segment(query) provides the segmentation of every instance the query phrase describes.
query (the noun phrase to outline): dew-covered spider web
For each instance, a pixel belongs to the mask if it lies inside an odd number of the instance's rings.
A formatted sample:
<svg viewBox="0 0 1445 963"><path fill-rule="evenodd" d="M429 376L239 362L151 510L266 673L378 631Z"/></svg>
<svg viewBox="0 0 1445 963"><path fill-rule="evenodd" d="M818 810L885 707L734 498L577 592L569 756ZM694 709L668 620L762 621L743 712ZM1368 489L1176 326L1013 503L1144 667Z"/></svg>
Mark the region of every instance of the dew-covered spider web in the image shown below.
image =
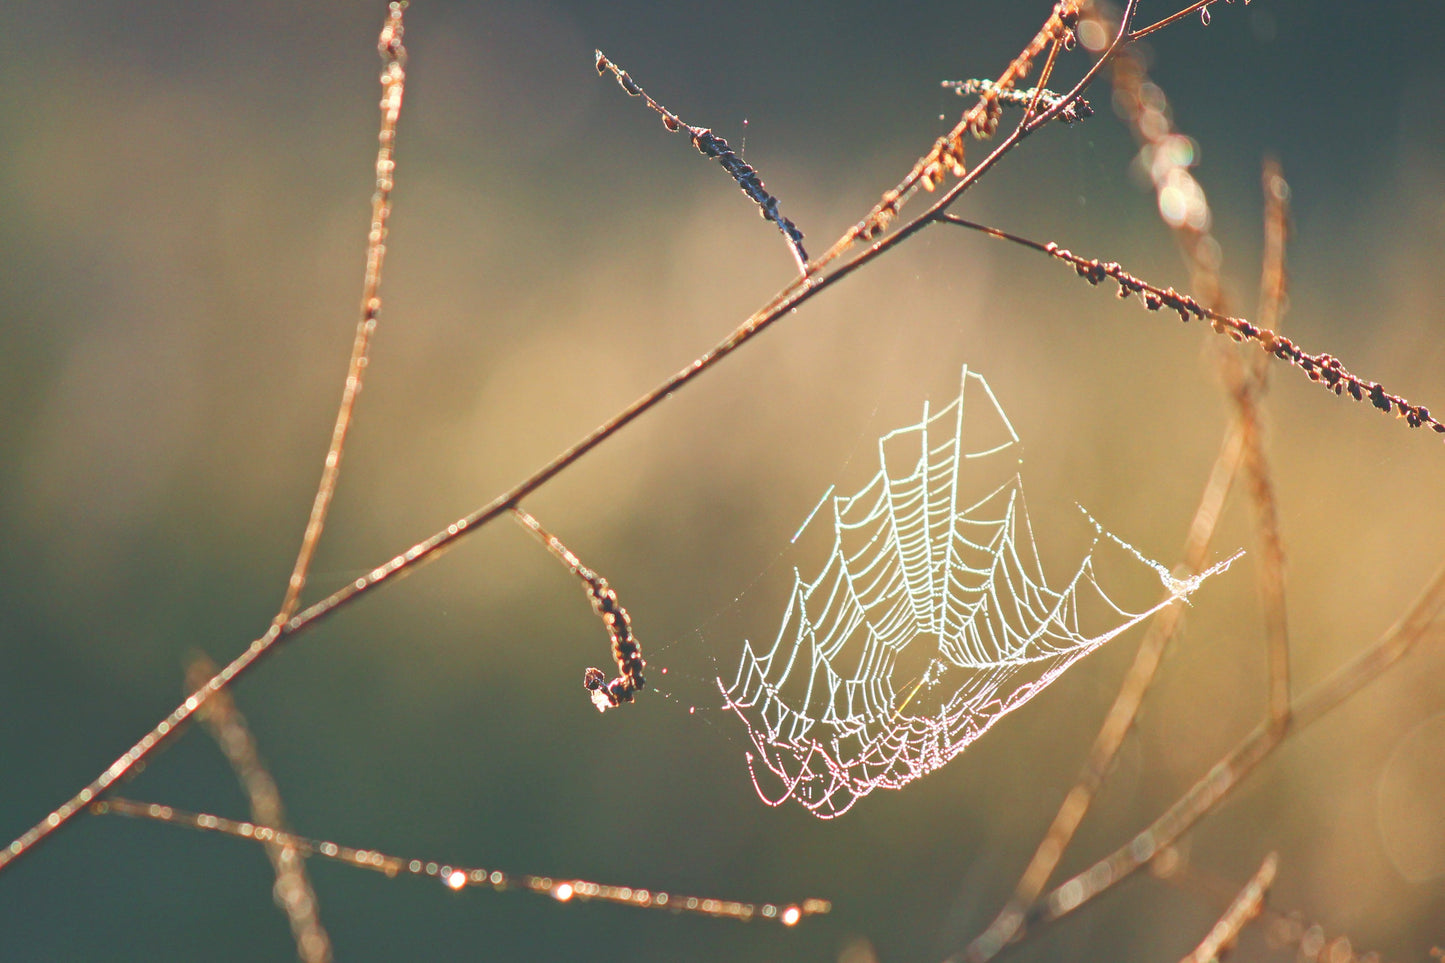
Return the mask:
<svg viewBox="0 0 1445 963"><path fill-rule="evenodd" d="M1227 566L1227 561L1194 578L1180 580L1094 524L1096 538L1065 585L1052 589L1044 576L1021 492L1017 436L984 378L964 367L959 397L933 413L925 403L922 421L886 434L879 441L880 470L854 495L827 494L798 535L832 526L832 551L819 574L809 580L798 573L776 637L765 652L746 641L732 685L718 679L725 703L744 722L755 751L746 756L759 797L775 806L792 798L822 819L839 816L874 789L897 789L943 766L1002 718L1034 697L1078 660L1159 609L1187 598L1204 579ZM1095 578L1093 557L1100 538L1108 538L1157 572L1167 591L1159 604L1140 612L1127 611L1112 600ZM766 791L761 769L770 770L781 790Z"/></svg>

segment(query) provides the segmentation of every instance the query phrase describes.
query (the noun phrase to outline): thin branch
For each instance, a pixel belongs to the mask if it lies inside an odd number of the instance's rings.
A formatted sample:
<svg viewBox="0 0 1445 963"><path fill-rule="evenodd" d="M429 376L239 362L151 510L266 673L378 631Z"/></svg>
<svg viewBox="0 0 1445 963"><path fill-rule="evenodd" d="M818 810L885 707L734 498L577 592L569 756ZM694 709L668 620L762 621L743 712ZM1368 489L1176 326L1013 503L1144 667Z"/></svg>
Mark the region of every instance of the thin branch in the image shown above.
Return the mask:
<svg viewBox="0 0 1445 963"><path fill-rule="evenodd" d="M376 161L376 189L373 196L360 315L343 391L321 477L296 561L275 623L284 623L296 610L335 490L343 448L367 364L371 339L377 325L381 304L379 294L395 170L394 153L396 130L404 93L406 52L402 42L404 33L402 17L406 2L392 2L377 45L382 59L379 146Z"/></svg>
<svg viewBox="0 0 1445 963"><path fill-rule="evenodd" d="M1060 37L1051 44L1047 58L1040 72L1038 83L1034 90L1033 94L1025 108L1021 124L1026 124L1032 119L1039 104L1043 92L1050 79L1060 51L1064 45L1064 37ZM1066 105L1065 109L1076 106L1071 103ZM1072 39L1072 32L1064 35Z"/></svg>
<svg viewBox="0 0 1445 963"><path fill-rule="evenodd" d="M343 397L313 509L280 611L264 634L164 718L106 770L0 851L0 871L83 811L158 746L164 744L200 706L271 649L276 642L310 620L288 614L297 604L334 489L342 445L366 363L367 347L380 305L372 283L379 285L392 173L391 153L404 82L404 59L402 16L407 3L399 1L391 3L377 45L383 59L380 144L376 168L378 190L373 199L373 221L368 243L368 259L362 313Z"/></svg>
<svg viewBox="0 0 1445 963"><path fill-rule="evenodd" d="M253 822L285 829L286 821L278 787L261 760L255 741L243 716L226 691L216 693L199 711L198 716L229 761L248 797ZM287 917L302 963L328 963L332 958L331 942L319 918L316 894L306 874L304 860L295 847L274 839L266 842L266 851L275 875L274 898ZM186 676L188 689L198 688L214 675L217 667L203 654L195 657L187 668Z"/></svg>
<svg viewBox="0 0 1445 963"><path fill-rule="evenodd" d="M1428 409L1387 391L1378 383L1365 380L1349 372L1339 360L1328 354L1310 354L1286 337L1274 331L1259 327L1242 318L1231 317L1207 308L1194 298L1171 288L1162 288L1135 277L1117 263L1082 258L1052 242L1042 243L948 214L939 214L937 219L1037 250L1072 265L1080 276L1095 286L1109 278L1118 284L1121 299L1137 293L1149 311L1167 307L1177 312L1184 323L1194 318L1209 320L1216 331L1227 334L1238 341L1251 341L1270 354L1299 368L1312 380L1338 395L1348 395L1358 401L1369 400L1374 407L1386 413L1393 412L1413 429L1428 425L1437 434L1445 434L1445 424L1432 417Z"/></svg>
<svg viewBox="0 0 1445 963"><path fill-rule="evenodd" d="M715 159L730 174L744 194L757 205L763 218L773 222L783 234L801 275L808 275L808 256L803 246L803 234L791 220L781 214L778 199L767 191L757 172L732 150L726 141L708 129L688 125L649 95L623 70L610 60L599 50L595 50L595 65L599 75L611 72L627 95L643 98L647 105L661 116L665 128L670 132L687 131L695 148L704 155Z"/></svg>
<svg viewBox="0 0 1445 963"><path fill-rule="evenodd" d="M1259 916L1277 871L1278 857L1273 851L1264 860L1258 869L1237 895L1201 943L1189 954L1183 958L1182 963L1212 963L1221 959L1234 946L1243 927Z"/></svg>
<svg viewBox="0 0 1445 963"><path fill-rule="evenodd" d="M1181 10L1150 25L1131 32L1128 37L1130 42L1136 41L1174 23L1179 20L1199 11L1203 23L1208 26L1209 20L1208 8L1220 0L1197 0ZM1231 4L1234 0L1225 0Z"/></svg>
<svg viewBox="0 0 1445 963"><path fill-rule="evenodd" d="M1284 725L1290 712L1291 671L1285 588L1285 557L1273 484L1261 450L1257 462L1250 465L1251 492L1260 544L1259 586L1264 610L1269 670L1269 715L1276 725ZM1287 278L1284 266L1289 215L1288 188L1277 162L1271 158L1265 161L1262 177L1265 199L1264 251L1259 312L1261 326L1277 330L1283 315ZM1239 392L1242 404L1256 410L1267 383L1267 356L1257 355L1245 389Z"/></svg>
<svg viewBox="0 0 1445 963"><path fill-rule="evenodd" d="M1373 952L1361 955L1355 951L1352 941L1343 935L1328 939L1323 926L1317 922L1308 922L1303 914L1295 910L1287 912L1263 902L1259 907L1258 918L1261 922L1267 947L1274 952L1297 946L1296 963L1381 963L1380 954ZM1229 902L1239 890L1237 886L1182 859L1171 859L1169 853L1177 853L1180 847L1171 847L1159 854L1150 866L1150 873L1180 889L1214 902Z"/></svg>
<svg viewBox="0 0 1445 963"><path fill-rule="evenodd" d="M830 913L831 902L814 898L787 905L686 896L641 888L525 874L510 874L499 871L389 855L376 850L352 848L263 825L162 805L114 797L91 804L95 814L116 814L226 835L241 840L288 846L308 856L317 856L394 877L408 875L433 878L452 890L483 886L496 891L515 889L552 898L560 902L596 900L679 913L683 912L746 921L754 919L773 920L792 927L805 917Z"/></svg>
<svg viewBox="0 0 1445 963"><path fill-rule="evenodd" d="M620 674L609 683L603 670L589 667L584 675L584 687L592 693L592 700L599 712L633 701L634 694L645 687L646 682L642 672L646 664L642 657L640 646L633 632L629 615L606 580L588 567L554 535L543 528L534 517L519 507L513 507L513 516L523 528L533 535L582 582L594 611L602 621L608 633L613 657Z"/></svg>
<svg viewBox="0 0 1445 963"><path fill-rule="evenodd" d="M1174 237L1189 270L1191 285L1204 305L1214 312L1229 315L1230 307L1220 274L1221 246L1211 232L1212 215L1205 190L1189 171L1196 160L1192 142L1181 136L1171 118L1169 104L1159 86L1150 81L1144 59L1132 46L1114 60L1111 72L1115 104L1140 146L1139 159L1153 181L1159 213ZM1254 571L1263 609L1269 670L1268 705L1272 722L1281 726L1289 713L1289 643L1285 586L1285 557L1271 470L1264 443L1260 402L1267 364L1264 354L1257 355L1248 373L1232 345L1222 345L1218 355L1222 381L1233 404L1243 444L1244 465L1255 516L1260 560ZM1265 273L1278 285L1283 283L1283 230L1270 230L1288 215L1268 206L1283 203L1277 168L1273 182L1266 177L1267 204ZM1277 329L1282 292L1276 300L1264 326ZM1112 26L1098 4L1090 15L1105 32Z"/></svg>
<svg viewBox="0 0 1445 963"><path fill-rule="evenodd" d="M1163 609L1153 618L1131 666L1099 730L1084 767L1039 844L1007 903L985 930L969 944L960 958L970 961L986 961L1021 934L1027 910L1042 893L1092 803L1155 678L1164 652L1182 624L1184 607L1172 606ZM1215 527L1240 464L1242 440L1237 425L1230 425L1204 487L1186 539L1182 568L1191 575L1203 570Z"/></svg>
<svg viewBox="0 0 1445 963"><path fill-rule="evenodd" d="M1369 684L1418 644L1445 609L1445 566L1439 568L1410 609L1378 642L1295 703L1287 726L1259 725L1163 814L1124 846L1059 886L1028 911L1028 923L1041 924L1055 921L1134 873L1220 803L1264 759L1289 737L1299 733Z"/></svg>

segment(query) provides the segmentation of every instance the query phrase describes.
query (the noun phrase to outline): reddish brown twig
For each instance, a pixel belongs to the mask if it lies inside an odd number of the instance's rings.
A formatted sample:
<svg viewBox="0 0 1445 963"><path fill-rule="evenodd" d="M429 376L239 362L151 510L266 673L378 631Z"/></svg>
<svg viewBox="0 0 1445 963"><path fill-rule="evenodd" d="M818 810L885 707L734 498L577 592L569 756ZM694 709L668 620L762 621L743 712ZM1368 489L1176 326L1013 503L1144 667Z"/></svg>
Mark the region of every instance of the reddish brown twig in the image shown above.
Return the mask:
<svg viewBox="0 0 1445 963"><path fill-rule="evenodd" d="M1261 452L1258 464L1251 464L1250 480L1260 546L1259 584L1264 613L1269 669L1269 715L1276 725L1284 725L1290 711L1291 673L1285 587L1285 557L1272 481ZM1262 178L1265 198L1264 249L1259 310L1261 326L1277 330L1284 312L1287 278L1284 266L1289 217L1288 187L1275 160L1265 161ZM1239 391L1241 411L1246 403L1255 410L1267 386L1267 355L1257 354L1244 390Z"/></svg>
<svg viewBox="0 0 1445 963"><path fill-rule="evenodd" d="M344 387L322 473L299 552L275 623L282 624L295 612L334 494L344 445L367 364L371 339L377 325L381 304L379 295L395 171L394 152L397 124L404 95L406 52L402 42L404 2L392 2L377 45L383 60L381 111L378 152L375 165L376 182L368 240L360 315Z"/></svg>
<svg viewBox="0 0 1445 963"><path fill-rule="evenodd" d="M1116 262L1104 262L1079 256L1053 242L1042 243L945 213L938 213L935 219L974 230L1042 252L1073 266L1078 275L1094 285L1110 279L1118 284L1121 299L1137 294L1148 310L1168 308L1178 313L1182 321L1209 320L1216 331L1227 334L1235 340L1252 342L1268 353L1301 369L1313 381L1341 396L1347 395L1357 401L1369 400L1373 407L1402 419L1412 428L1427 426L1439 434L1445 434L1445 425L1433 417L1427 408L1387 391L1378 383L1361 378L1348 371L1339 360L1328 354L1310 354L1286 337L1241 318L1227 316L1206 307L1190 295L1151 284L1132 275Z"/></svg>
<svg viewBox="0 0 1445 963"><path fill-rule="evenodd" d="M1209 22L1208 8L1220 0L1197 0L1184 8L1150 25L1131 32L1128 37L1130 42L1136 41L1197 12L1200 13L1202 21L1206 26ZM1233 0L1225 0L1227 4Z"/></svg>
<svg viewBox="0 0 1445 963"><path fill-rule="evenodd" d="M642 888L526 874L513 874L429 860L413 859L386 854L374 849L360 849L295 834L270 826L116 797L96 802L90 808L97 814L116 814L216 833L247 841L284 845L308 856L316 856L394 877L405 875L434 878L452 890L483 886L497 891L512 889L550 897L560 902L597 900L637 907L744 920L769 919L790 926L809 916L826 914L832 910L830 901L812 898L786 905L687 896Z"/></svg>

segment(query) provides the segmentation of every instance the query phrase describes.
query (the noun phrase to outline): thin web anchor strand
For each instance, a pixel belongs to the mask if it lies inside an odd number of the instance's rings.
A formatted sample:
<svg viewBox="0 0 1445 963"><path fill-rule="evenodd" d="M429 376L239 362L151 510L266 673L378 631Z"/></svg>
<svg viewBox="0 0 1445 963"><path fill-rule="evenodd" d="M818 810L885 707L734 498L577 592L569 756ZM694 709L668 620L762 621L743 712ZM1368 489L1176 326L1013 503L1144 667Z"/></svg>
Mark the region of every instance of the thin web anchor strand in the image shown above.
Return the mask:
<svg viewBox="0 0 1445 963"><path fill-rule="evenodd" d="M757 794L771 806L794 800L820 818L838 817L874 789L898 789L948 763L1009 712L1021 707L1087 654L1165 606L1187 599L1206 579L1227 569L1239 553L1190 579L1179 579L1089 518L1097 533L1158 574L1167 591L1164 600L1142 612L1131 612L1111 598L1094 576L1092 545L1062 589L1051 588L1042 571L1017 472L1018 437L984 378L964 367L958 398L879 439L880 471L854 495L826 494L799 534L831 513L833 550L812 581L798 574L777 635L766 652L746 641L732 684L717 680L726 707L744 723L752 745L746 759Z"/></svg>

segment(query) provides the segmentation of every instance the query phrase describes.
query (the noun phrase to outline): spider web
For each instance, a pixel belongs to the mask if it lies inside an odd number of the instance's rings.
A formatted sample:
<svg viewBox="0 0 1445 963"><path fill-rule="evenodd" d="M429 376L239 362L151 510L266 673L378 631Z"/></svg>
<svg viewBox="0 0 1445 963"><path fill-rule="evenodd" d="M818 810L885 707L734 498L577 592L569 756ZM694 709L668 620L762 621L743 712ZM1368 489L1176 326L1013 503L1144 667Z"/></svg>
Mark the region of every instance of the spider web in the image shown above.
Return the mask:
<svg viewBox="0 0 1445 963"><path fill-rule="evenodd" d="M745 724L755 751L746 754L752 780L762 800L776 806L792 798L822 819L839 816L874 789L897 789L949 762L1009 712L1029 701L1081 658L1165 606L1186 598L1209 576L1226 567L1233 558L1191 579L1180 580L1097 525L1094 542L1063 589L1050 588L1041 569L1017 471L1019 439L985 380L964 366L959 397L917 423L888 433L879 440L880 471L855 495L826 494L798 534L821 527L830 507L833 549L821 572L809 582L798 573L776 639L764 654L745 642L733 684L717 679L725 703ZM1100 537L1109 538L1158 573L1167 591L1163 601L1140 613L1116 605L1094 578L1093 551ZM781 780L782 795L770 795L759 782L759 763Z"/></svg>

